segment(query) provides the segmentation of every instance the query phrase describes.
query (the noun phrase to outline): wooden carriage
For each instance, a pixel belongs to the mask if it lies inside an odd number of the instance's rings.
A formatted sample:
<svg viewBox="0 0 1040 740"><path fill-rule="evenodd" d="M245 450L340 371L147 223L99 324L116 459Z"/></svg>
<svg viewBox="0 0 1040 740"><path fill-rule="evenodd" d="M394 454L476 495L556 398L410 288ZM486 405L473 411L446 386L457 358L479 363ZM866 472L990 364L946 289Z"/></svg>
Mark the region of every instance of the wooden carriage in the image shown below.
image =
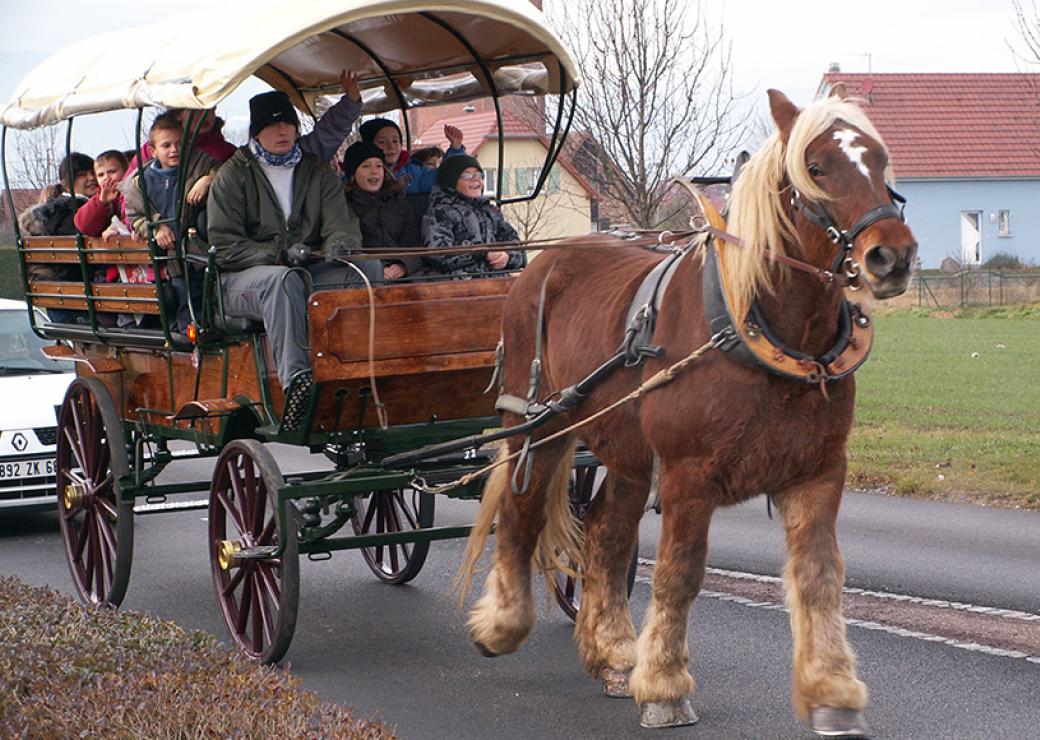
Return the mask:
<svg viewBox="0 0 1040 740"><path fill-rule="evenodd" d="M279 426L284 399L263 327L223 315L212 252L200 274L205 296L187 336L172 331L163 266L170 260L188 261L183 244L169 257L151 241L19 235L26 301L36 308L80 311L78 323L41 323L34 327L41 336L58 341L46 353L77 362L77 375L60 410L57 461L61 525L72 578L83 601L118 606L130 580L134 516L195 508L208 508L210 561L220 607L233 640L249 655L269 663L282 658L292 638L298 599L299 557L359 548L378 579L401 584L418 575L431 540L465 536L469 527L433 527L434 503L423 484L451 480L484 464L488 454L476 449L398 468L381 464L394 453L478 433L497 424L493 394L486 393L495 366L500 314L513 277L409 283L313 292L306 309L316 390L302 429L287 432ZM299 109L310 113L345 68L360 72L365 113L488 96L501 117L499 98L506 94L557 95L560 103L539 188L563 145L566 109L572 113L577 76L570 55L533 8L500 0L366 3L326 0L294 9L290 23L250 22L236 15L180 24L193 33L191 46L179 45L177 36L158 47L119 46L119 65L103 52L85 67L64 51L31 72L2 113L4 149L8 127L31 128L105 110L138 108L138 153L143 110L150 105L196 109L214 107L251 74L288 93ZM275 441L325 452L333 469L285 479L264 443ZM212 478L184 483L157 483L164 467L186 457L216 457ZM150 264L157 283L95 282L92 276L107 266ZM116 326L119 315L154 316L150 328ZM561 601L572 615L576 606L573 582L561 586ZM183 48L211 49L207 58L185 58ZM473 485L454 490L455 497L480 496ZM590 496L591 478L585 475L576 495ZM195 133L186 129L182 151L190 153ZM208 490L206 499L184 499L182 495ZM498 192L502 192L501 140Z"/></svg>

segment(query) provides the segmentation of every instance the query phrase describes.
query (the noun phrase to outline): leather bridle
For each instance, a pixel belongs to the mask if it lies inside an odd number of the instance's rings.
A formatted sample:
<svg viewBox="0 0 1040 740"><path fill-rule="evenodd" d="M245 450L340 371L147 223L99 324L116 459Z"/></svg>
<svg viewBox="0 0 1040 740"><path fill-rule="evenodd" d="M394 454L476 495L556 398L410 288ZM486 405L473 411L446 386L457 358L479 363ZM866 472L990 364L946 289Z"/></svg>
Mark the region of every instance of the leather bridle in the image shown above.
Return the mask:
<svg viewBox="0 0 1040 740"><path fill-rule="evenodd" d="M860 216L848 229L842 230L824 207L817 203L807 202L796 188L792 187L791 206L796 213L801 212L807 220L823 229L829 240L839 248L828 272L832 275L843 275L846 286L854 290L859 290L860 265L851 257L855 239L870 226L880 221L893 218L905 223L905 211L906 199L886 183L886 189L893 202L872 209Z"/></svg>

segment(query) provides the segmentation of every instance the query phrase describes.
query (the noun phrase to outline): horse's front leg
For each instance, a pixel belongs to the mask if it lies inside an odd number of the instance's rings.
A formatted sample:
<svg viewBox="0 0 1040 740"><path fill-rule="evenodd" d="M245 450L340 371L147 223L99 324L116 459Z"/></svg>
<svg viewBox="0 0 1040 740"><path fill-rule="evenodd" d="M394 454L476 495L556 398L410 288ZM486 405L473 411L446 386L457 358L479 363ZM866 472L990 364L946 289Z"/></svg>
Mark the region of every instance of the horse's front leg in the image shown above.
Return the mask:
<svg viewBox="0 0 1040 740"><path fill-rule="evenodd" d="M686 470L672 470L661 474L662 525L652 587L652 598L637 645L637 661L630 680L632 694L641 711L641 724L645 727L668 727L692 724L698 720L689 702L696 683L688 670L689 656L687 631L692 603L699 591L704 578L709 523L716 504L697 487L692 485Z"/></svg>
<svg viewBox="0 0 1040 740"><path fill-rule="evenodd" d="M631 617L628 596L628 576L638 537L638 528L650 484L632 482L619 477L616 473L608 472L585 518L585 564L582 599L575 629L575 637L584 668L592 675L603 678L605 695L615 697L629 696L628 674L636 664L636 632Z"/></svg>
<svg viewBox="0 0 1040 740"><path fill-rule="evenodd" d="M856 676L854 655L846 640L846 629L841 610L844 564L837 545L835 529L844 478L845 467L843 462L833 470L806 483L781 492L775 497L784 517L788 555L784 576L794 644L793 701L797 714L817 733L830 736L861 736L867 732L863 711L867 703L867 688Z"/></svg>

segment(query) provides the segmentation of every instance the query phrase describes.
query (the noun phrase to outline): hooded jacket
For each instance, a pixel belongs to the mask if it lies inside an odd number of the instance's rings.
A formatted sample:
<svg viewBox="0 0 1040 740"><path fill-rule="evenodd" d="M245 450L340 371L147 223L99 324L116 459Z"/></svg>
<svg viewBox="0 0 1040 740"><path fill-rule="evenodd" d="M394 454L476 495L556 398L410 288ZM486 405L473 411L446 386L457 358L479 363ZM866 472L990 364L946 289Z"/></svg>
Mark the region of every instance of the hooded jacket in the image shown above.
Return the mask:
<svg viewBox="0 0 1040 740"><path fill-rule="evenodd" d="M280 264L286 249L300 241L315 250L352 254L361 248L361 237L357 218L346 204L338 177L327 165L312 154L305 153L294 169L292 181L292 212L286 220L269 180L248 147L242 147L220 169L210 189L208 200L208 241L216 250L216 262L222 270L239 271L255 266Z"/></svg>
<svg viewBox="0 0 1040 740"><path fill-rule="evenodd" d="M504 217L500 209L488 198L472 199L461 195L455 191L434 186L432 190L429 205L422 221L422 237L425 246L435 248L486 244L491 242L518 241L517 233ZM460 275L495 271L486 259L485 252L451 255L426 255L423 259L431 268L443 274ZM520 250L506 250L510 256L504 270L518 270L526 266L526 254Z"/></svg>
<svg viewBox="0 0 1040 740"><path fill-rule="evenodd" d="M80 194L74 197L67 193L63 193L58 196L24 211L19 217L19 228L24 235L33 236L74 236L77 232L74 221L77 205L81 208L88 200ZM30 279L45 280L80 279L78 266L63 264L34 264L27 265Z"/></svg>

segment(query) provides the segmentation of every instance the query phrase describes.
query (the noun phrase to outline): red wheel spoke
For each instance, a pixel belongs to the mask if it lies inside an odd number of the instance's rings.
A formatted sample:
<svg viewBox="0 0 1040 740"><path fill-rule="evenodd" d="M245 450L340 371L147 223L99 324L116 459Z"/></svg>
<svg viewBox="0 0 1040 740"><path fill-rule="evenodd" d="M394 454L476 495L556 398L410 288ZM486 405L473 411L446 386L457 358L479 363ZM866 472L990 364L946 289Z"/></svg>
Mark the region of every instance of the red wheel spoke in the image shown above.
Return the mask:
<svg viewBox="0 0 1040 740"><path fill-rule="evenodd" d="M116 522L118 518L117 511L110 501L103 497L97 496L95 498L96 508L102 510L107 520L112 523Z"/></svg>
<svg viewBox="0 0 1040 740"><path fill-rule="evenodd" d="M84 456L78 445L77 441L73 439L72 434L68 428L64 427L62 430L68 442L70 449L78 464L80 470L85 477L88 474L84 461ZM83 483L85 479L79 478L77 482Z"/></svg>
<svg viewBox="0 0 1040 740"><path fill-rule="evenodd" d="M83 557L88 538L87 536L91 515L91 511L87 511L84 515L83 520L78 532L78 537L73 558L73 562L80 562Z"/></svg>
<svg viewBox="0 0 1040 740"><path fill-rule="evenodd" d="M252 585L251 579L245 577L242 582L244 583L240 598L238 617L235 627L235 633L244 637L247 624L250 612L252 593L251 585Z"/></svg>
<svg viewBox="0 0 1040 740"><path fill-rule="evenodd" d="M229 459L227 463L227 469L232 490L241 514L240 524L250 520L250 503L243 494L241 480L235 459ZM246 532L243 526L242 533Z"/></svg>
<svg viewBox="0 0 1040 740"><path fill-rule="evenodd" d="M113 565L115 551L109 549L103 528L103 521L99 516L94 517L95 536L97 540L97 549L99 557L98 597L103 600L107 595L106 585L112 583Z"/></svg>
<svg viewBox="0 0 1040 740"><path fill-rule="evenodd" d="M111 522L106 518L95 515L95 519L103 539L103 543L114 557L117 549L115 534L111 528Z"/></svg>
<svg viewBox="0 0 1040 740"><path fill-rule="evenodd" d="M262 561L257 561L257 567L267 591L270 595L273 603L277 605L281 602L281 591L277 580L269 563Z"/></svg>
<svg viewBox="0 0 1040 740"><path fill-rule="evenodd" d="M251 616L252 620L252 642L254 653L261 653L263 649L263 617L260 602L260 596L256 588L253 574L250 574L248 580L252 586L250 593L252 604Z"/></svg>
<svg viewBox="0 0 1040 740"><path fill-rule="evenodd" d="M245 570L239 567L229 579L227 584L222 589L222 596L226 598L231 596L234 591L242 581L245 574Z"/></svg>
<svg viewBox="0 0 1040 740"><path fill-rule="evenodd" d="M277 523L276 517L272 516L268 521L256 539L256 545L275 544L274 539Z"/></svg>
<svg viewBox="0 0 1040 740"><path fill-rule="evenodd" d="M228 501L225 491L215 491L218 500L230 517L233 523L241 535L245 533L245 528L241 518L240 512Z"/></svg>
<svg viewBox="0 0 1040 740"><path fill-rule="evenodd" d="M254 581L254 592L256 595L256 605L259 611L259 615L254 614L254 619L260 623L262 627L264 641L268 644L272 642L274 631L274 623L271 609L269 609L266 597L266 590L261 580L258 572L252 572L251 577Z"/></svg>
<svg viewBox="0 0 1040 740"><path fill-rule="evenodd" d="M391 544L388 547L391 565L389 572L394 573L399 572L398 546Z"/></svg>
<svg viewBox="0 0 1040 740"><path fill-rule="evenodd" d="M373 518L377 512L377 508L375 498L378 494L373 493L365 505L366 506L364 520L363 519L362 531L365 535L371 533Z"/></svg>

